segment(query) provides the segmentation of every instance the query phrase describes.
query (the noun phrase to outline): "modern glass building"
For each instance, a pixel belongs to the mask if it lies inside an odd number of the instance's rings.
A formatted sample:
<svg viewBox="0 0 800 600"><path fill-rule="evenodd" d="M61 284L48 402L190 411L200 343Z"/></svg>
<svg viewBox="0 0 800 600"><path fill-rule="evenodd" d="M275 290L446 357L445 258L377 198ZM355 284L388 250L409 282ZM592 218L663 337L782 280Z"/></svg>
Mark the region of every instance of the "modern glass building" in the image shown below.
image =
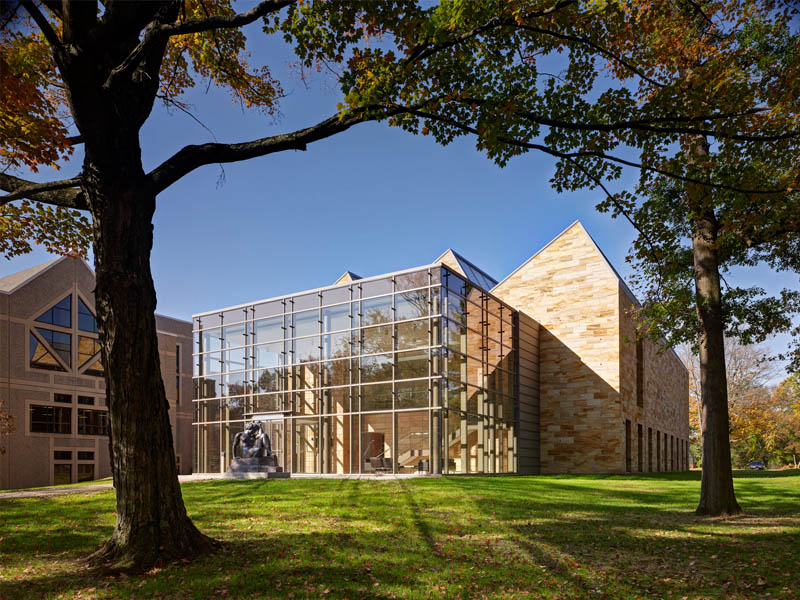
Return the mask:
<svg viewBox="0 0 800 600"><path fill-rule="evenodd" d="M194 316L194 472L224 472L230 463L232 438L251 420L262 421L280 465L287 472L332 474L385 473L449 474L517 472L518 391L517 312L486 290L498 282L464 260L462 270L469 278L442 264L363 279L344 278L332 286Z"/></svg>

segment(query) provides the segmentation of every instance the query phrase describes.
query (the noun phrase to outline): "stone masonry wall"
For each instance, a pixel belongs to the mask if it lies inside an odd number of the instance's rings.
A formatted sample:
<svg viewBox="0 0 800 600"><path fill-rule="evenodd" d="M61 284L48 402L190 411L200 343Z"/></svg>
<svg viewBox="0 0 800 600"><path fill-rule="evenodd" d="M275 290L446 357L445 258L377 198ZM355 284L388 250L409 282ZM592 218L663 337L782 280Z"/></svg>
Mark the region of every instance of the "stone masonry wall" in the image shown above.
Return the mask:
<svg viewBox="0 0 800 600"><path fill-rule="evenodd" d="M688 468L688 440L689 436L688 411L688 373L679 358L672 352L648 340L642 340L642 376L643 392L641 396L642 406L637 405L637 352L635 340L635 325L630 313L633 307L632 300L624 293L620 293L621 394L624 418L631 422L631 472L638 472L684 470ZM640 444L642 461L641 468L639 462ZM668 437L666 447L664 443L664 434ZM641 424L641 439L638 435Z"/></svg>
<svg viewBox="0 0 800 600"><path fill-rule="evenodd" d="M494 289L494 294L540 323L540 383L541 473L624 472L624 422L620 404L619 281L580 223L576 223L563 233Z"/></svg>

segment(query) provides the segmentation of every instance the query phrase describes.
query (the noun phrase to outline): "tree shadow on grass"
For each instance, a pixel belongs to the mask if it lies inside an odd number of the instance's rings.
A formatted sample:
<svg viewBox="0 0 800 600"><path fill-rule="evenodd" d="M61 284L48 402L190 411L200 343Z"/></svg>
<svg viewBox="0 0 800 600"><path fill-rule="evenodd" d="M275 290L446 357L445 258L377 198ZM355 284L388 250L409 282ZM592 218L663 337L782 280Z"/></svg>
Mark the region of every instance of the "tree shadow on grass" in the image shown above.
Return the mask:
<svg viewBox="0 0 800 600"><path fill-rule="evenodd" d="M797 550L792 541L800 529L800 498L784 484L779 489L794 506L793 516L777 518L768 513L723 522L697 519L688 509L696 487L680 482L666 482L664 491L636 490L587 478L462 478L380 482L345 480L237 481L186 485L183 489L190 514L200 529L225 543L221 551L188 564L171 565L140 578L104 577L83 568L82 558L111 532L112 493L77 498L0 501L0 512L7 518L0 523L0 564L10 575L0 579L0 597L29 598L64 596L139 597L288 597L450 598L522 596L529 592L562 597L713 596L730 595L779 594L796 570ZM767 482L743 481L745 495L764 493ZM772 489L769 507L786 509Z"/></svg>

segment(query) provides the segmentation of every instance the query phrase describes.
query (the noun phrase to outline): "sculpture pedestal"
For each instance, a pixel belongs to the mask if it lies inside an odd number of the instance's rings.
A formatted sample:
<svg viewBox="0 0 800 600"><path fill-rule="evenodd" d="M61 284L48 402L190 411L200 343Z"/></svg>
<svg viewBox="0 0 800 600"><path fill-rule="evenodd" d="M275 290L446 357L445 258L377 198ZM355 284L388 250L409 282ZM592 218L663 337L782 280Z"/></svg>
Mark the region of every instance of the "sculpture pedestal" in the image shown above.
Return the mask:
<svg viewBox="0 0 800 600"><path fill-rule="evenodd" d="M234 458L227 471L229 474L242 473L280 473L284 471L277 463L277 459L274 455L267 457L239 458Z"/></svg>

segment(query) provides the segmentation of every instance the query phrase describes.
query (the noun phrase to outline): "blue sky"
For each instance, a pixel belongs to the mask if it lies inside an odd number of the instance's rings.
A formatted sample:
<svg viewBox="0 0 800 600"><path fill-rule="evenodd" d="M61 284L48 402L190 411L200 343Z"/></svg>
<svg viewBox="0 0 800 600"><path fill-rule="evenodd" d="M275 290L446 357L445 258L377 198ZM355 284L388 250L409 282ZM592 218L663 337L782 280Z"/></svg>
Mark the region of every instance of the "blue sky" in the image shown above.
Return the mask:
<svg viewBox="0 0 800 600"><path fill-rule="evenodd" d="M583 191L558 195L548 184L555 163L553 158L533 153L518 157L502 170L476 151L473 140L464 137L444 149L428 137L415 136L383 124L364 124L310 146L306 152L292 151L225 166L225 182L219 186L220 167L210 165L194 172L159 195L152 262L160 313L187 319L191 314L330 284L346 269L363 276L428 264L450 246L500 280L575 220L579 218L623 277L631 273L625 258L635 233L627 223L595 212L594 206L602 197L599 192ZM288 65L291 56L280 42L258 40L253 46L254 56L269 56L267 62L286 90L278 120L240 109L222 90L195 89L188 99L195 105L194 114L212 129L219 141L242 141L306 127L332 114L340 97L332 82L319 76L306 88ZM182 113L169 115L158 105L142 132L143 158L148 171L186 144L212 141L211 135ZM749 272L738 281L761 285L769 291L798 286L798 275L773 273L765 268ZM32 254L0 262L0 277L50 259L39 249ZM80 152L57 174L42 172L33 178L42 181L75 175L81 160ZM787 345L787 335L769 343L776 351ZM622 184L632 184L636 174L630 171Z"/></svg>

